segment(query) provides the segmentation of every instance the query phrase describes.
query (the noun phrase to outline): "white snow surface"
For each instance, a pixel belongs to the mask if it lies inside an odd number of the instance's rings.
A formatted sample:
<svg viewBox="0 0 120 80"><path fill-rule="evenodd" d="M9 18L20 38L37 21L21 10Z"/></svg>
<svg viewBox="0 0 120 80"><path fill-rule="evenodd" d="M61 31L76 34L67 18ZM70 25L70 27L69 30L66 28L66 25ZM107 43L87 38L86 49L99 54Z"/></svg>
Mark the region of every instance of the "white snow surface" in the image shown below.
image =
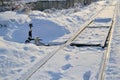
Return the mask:
<svg viewBox="0 0 120 80"><path fill-rule="evenodd" d="M1 12L0 15L0 80L17 80L28 71L33 68L33 65L35 68L36 63L53 51L59 47L60 46L36 46L33 41L32 43L26 44L24 43L28 36L29 27L29 23L33 23L32 31L33 29L33 38L37 37L41 37L43 43L47 44L53 42L63 42L70 38L72 34L74 34L81 26L83 24L91 18L98 10L103 9L101 8L110 4L106 1L98 1L100 2L91 3L93 4L83 7L77 7L69 9L57 10L47 10L42 12L40 11L32 11L28 14L23 13L19 13L11 11ZM99 68L104 51L102 48L96 47L75 47L67 46L57 54L47 63L30 78L30 80L97 80L98 74L99 72ZM92 26L95 25L99 25L103 26L103 25L107 26L111 23L111 19L113 16L114 5L112 5L109 10L107 8L105 12L109 11L111 14L107 13L99 15L100 16L96 19L97 23L93 23L96 21L93 22ZM100 22L103 18L107 19L107 23L105 23L106 19L104 22ZM115 49L116 51L116 55L117 53L120 49ZM112 47L119 43L111 43L114 44ZM98 38L102 36L97 34ZM102 33L104 34L107 32L103 31ZM116 33L119 35L114 35L116 36L120 35L118 34L120 33ZM97 35L93 35L94 38ZM120 78L115 79L119 80ZM101 19L101 20L97 20L97 19ZM108 15L110 16L105 16ZM114 53L114 49L113 52Z"/></svg>

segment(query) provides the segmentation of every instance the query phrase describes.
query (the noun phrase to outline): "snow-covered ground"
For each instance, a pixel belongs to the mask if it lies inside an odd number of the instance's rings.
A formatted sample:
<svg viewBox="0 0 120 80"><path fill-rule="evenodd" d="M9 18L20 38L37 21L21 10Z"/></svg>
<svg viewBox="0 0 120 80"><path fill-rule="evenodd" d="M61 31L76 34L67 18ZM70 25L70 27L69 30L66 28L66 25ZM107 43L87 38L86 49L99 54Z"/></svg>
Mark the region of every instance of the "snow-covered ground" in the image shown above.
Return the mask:
<svg viewBox="0 0 120 80"><path fill-rule="evenodd" d="M2 12L0 14L0 80L16 80L18 79L28 71L33 68L34 65L44 57L48 54L55 50L55 49L59 47L60 46L37 46L33 44L34 42L27 44L24 43L28 36L29 26L28 28L29 23L33 23L33 29L32 27L33 33L33 37L39 37L41 38L43 43L47 44L53 42L63 42L65 41L80 28L80 26L90 19L95 13L103 7L109 5L109 3L105 1L98 1L100 2L92 3L91 5L84 7L78 7L69 9L59 10L55 10L54 12L48 11L51 13L46 13L47 11L43 12L39 11L32 11L28 14L14 12L10 11ZM35 74L29 79L32 80L96 80L98 76L99 68L100 64L104 51L104 50L98 47L84 47L82 48L67 46L57 54ZM106 9L105 14L102 14L102 17L99 16L98 18L102 19L104 18L111 19L113 15L114 5L111 5L110 9ZM109 25L109 22L112 22L109 19L108 23L102 22L102 24L100 23L101 25ZM97 35L98 37L101 35ZM106 12L109 11L109 13ZM105 31L102 32L105 33ZM105 16L108 15L110 16ZM95 20L98 21L100 20Z"/></svg>

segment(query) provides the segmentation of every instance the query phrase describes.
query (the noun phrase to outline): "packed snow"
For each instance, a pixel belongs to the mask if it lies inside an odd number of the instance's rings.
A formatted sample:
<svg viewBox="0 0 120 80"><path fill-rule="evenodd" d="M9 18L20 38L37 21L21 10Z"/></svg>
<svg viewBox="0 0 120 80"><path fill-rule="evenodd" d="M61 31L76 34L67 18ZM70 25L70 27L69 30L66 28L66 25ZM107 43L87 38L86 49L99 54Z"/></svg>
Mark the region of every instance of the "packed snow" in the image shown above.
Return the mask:
<svg viewBox="0 0 120 80"><path fill-rule="evenodd" d="M103 12L107 12L104 14L99 15L93 23L92 26L95 25L107 26L110 25L113 16L116 0L111 3L107 1L99 1L83 7L79 6L73 8L60 10L46 10L42 12L40 11L31 11L28 13L21 13L17 11L11 11L1 12L0 15L0 80L18 80L29 71L36 66L36 64L50 53L54 51L55 49L59 48L59 45L55 46L36 46L33 40L31 43L25 44L25 40L28 38L29 24L32 23L33 25L32 29L33 31L33 38L40 37L42 43L46 44L55 43L63 43L68 39L77 31L81 28L81 24L82 25L91 18L94 14L105 6L110 6ZM67 46L62 50L50 59L48 63L47 63L39 70L33 75L31 76L30 80L97 80L100 65L102 57L103 57L104 50L102 48L98 47L79 47ZM94 33L93 38L97 37L101 37L101 34ZM112 53L116 50L116 54L117 56L117 51L119 51L119 46L118 49L112 49L111 55L115 56ZM116 44L118 44L115 39L112 47L115 47ZM106 34L105 29L100 33ZM117 35L113 35L115 36L119 36L119 31L118 29ZM110 74L109 73L109 66L107 71L107 74ZM120 78L115 78L113 79L119 80ZM107 75L107 79L111 78ZM89 30L89 29L85 32L86 34ZM118 67L117 71L120 68ZM98 32L100 32L99 29ZM87 41L90 39L86 40Z"/></svg>

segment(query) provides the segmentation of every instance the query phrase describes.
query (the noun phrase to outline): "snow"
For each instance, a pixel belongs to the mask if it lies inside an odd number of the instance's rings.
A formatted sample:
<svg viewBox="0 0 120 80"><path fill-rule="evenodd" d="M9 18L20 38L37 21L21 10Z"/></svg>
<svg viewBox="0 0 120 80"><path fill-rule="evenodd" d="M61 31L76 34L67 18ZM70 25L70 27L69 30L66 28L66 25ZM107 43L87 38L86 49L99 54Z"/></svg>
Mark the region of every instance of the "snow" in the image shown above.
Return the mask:
<svg viewBox="0 0 120 80"><path fill-rule="evenodd" d="M117 18L116 19L117 23L116 21L114 30L113 34L114 32L111 45L110 56L109 54L110 57L108 61L109 62L106 69L106 77L105 75L106 80L119 80L120 79L119 74L120 76L120 68L119 64L120 58L119 59L120 55L119 52L120 54L120 48L119 50L120 46L119 44L120 42L119 38L120 40L120 33L119 35L120 28L119 24L120 25L119 21L120 19L119 9L117 12ZM120 8L120 5L117 6Z"/></svg>
<svg viewBox="0 0 120 80"><path fill-rule="evenodd" d="M38 80L42 80L40 79L47 80L51 80L49 79L54 80L76 80L81 79L79 80L84 80L83 77L83 75L85 79L86 74L84 73L90 72L91 74L91 76L90 75L90 74L87 75L91 77L91 78L90 80L94 80L94 79L96 75L95 71L97 71L99 67L96 66L99 65L99 61L101 58L102 57L101 50L97 48L96 49L90 48L85 48L87 49L83 48L69 47L67 48L66 48L62 51L61 51L51 59L49 63L48 63L44 66L43 66L41 70L37 71L37 73L36 74L32 76L30 80L34 80L32 79ZM59 56L58 60L56 62L56 57ZM94 51L97 51L95 54ZM88 58L88 56L91 57L91 58ZM94 59L91 59L92 57ZM82 52L79 52L80 51ZM91 70L92 69L94 70ZM36 75L37 74L39 75Z"/></svg>
<svg viewBox="0 0 120 80"><path fill-rule="evenodd" d="M54 42L58 43L60 42L64 42L68 39L77 31L81 28L80 26L82 25L90 19L97 11L110 4L101 14L97 16L97 17L89 27L93 27L94 26L110 26L115 8L116 0L111 3L107 1L100 1L93 3L90 5L83 7L79 6L74 8L59 10L47 10L42 12L40 11L32 11L28 14L15 12L11 11L1 12L0 15L0 80L19 80L24 75L32 69L37 66L37 63L46 57L56 49L60 47L59 45L55 46L36 46L33 41L30 43L26 44L24 43L28 36L29 27L29 23L33 23L32 31L33 29L33 38L39 37L43 40L41 42L45 43L46 44ZM40 69L34 74L31 76L29 80L97 80L99 72L99 70L102 58L105 51L105 50L100 47L83 47L67 46L62 50L60 51L54 56ZM106 80L110 80L116 79L114 80L119 80L119 56L119 45L119 27L117 28L116 26L114 33L114 37L112 43L110 55L110 61L107 68L106 75ZM102 44L103 40L103 39L107 33L105 32L110 28L98 28L92 29L92 31L88 28L83 34L83 36L78 36L80 37L76 39L77 43L92 43L96 42ZM92 36L92 37L85 38L85 37L93 35ZM91 32L91 34L85 34L89 32ZM91 42L89 42L89 39L91 39ZM111 70L112 68L113 72Z"/></svg>

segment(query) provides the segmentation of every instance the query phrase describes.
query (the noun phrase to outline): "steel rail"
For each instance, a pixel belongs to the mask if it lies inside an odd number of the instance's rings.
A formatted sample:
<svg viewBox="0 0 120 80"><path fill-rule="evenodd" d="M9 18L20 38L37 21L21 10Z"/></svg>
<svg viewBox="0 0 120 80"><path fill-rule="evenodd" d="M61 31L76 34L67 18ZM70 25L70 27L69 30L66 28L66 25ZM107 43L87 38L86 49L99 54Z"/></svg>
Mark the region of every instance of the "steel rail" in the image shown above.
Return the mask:
<svg viewBox="0 0 120 80"><path fill-rule="evenodd" d="M106 48L106 50L104 54L103 53L103 58L101 62L101 66L100 67L98 76L97 80L104 80L105 78L105 72L107 64L109 57L110 49L113 35L112 35L114 30L115 24L116 15L117 5L115 5L115 7L114 11L115 9L112 22L110 31L109 32L108 37L107 37L105 45L107 45Z"/></svg>

